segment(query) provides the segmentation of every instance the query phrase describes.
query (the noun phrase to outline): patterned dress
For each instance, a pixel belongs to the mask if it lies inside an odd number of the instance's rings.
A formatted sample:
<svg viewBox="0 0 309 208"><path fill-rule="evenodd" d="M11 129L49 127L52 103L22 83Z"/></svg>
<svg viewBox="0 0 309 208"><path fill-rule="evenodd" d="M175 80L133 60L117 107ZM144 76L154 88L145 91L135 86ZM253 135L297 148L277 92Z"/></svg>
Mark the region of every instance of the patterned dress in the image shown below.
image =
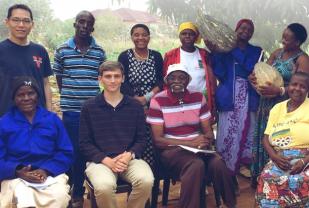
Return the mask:
<svg viewBox="0 0 309 208"><path fill-rule="evenodd" d="M225 111L219 112L218 128L217 132L216 146L217 150L220 154L225 160L227 167L233 175L237 174L240 164L250 164L251 160L252 150L252 144L256 114L255 112L249 112L248 105L248 85L249 85L248 81L242 78L237 77L235 81L235 86L234 107L233 111Z"/></svg>
<svg viewBox="0 0 309 208"><path fill-rule="evenodd" d="M125 75L125 82L122 89L122 92L131 96L143 96L147 93L151 91L154 87L158 86L161 88L163 84L163 77L162 72L163 60L161 55L159 52L149 49L148 59L142 61L135 58L134 53L132 49L128 49L120 54L117 60L122 63L124 67ZM150 129L150 125L147 125L147 146L142 158L153 168L153 147ZM147 112L148 105L145 108Z"/></svg>
<svg viewBox="0 0 309 208"><path fill-rule="evenodd" d="M237 174L239 170L240 164L250 165L252 158L252 146L256 117L256 113L258 106L259 96L250 84L247 77L252 73L254 66L259 60L262 49L256 46L248 45L245 49L235 48L231 52L222 54L215 54L213 59L214 73L217 77L219 81L219 85L216 92L216 102L219 116L217 129L216 144L216 151L222 156L231 175Z"/></svg>
<svg viewBox="0 0 309 208"><path fill-rule="evenodd" d="M253 155L252 172L253 180L255 180L261 172L265 165L269 161L269 157L263 146L262 141L267 123L270 110L274 105L282 101L287 99L287 96L281 96L283 97L267 98L261 97L260 102L259 108L257 114L257 120L254 134L253 149ZM295 67L294 62L299 56L303 54L303 51L286 60L282 60L284 50L281 50L279 54L274 61L273 65L279 72L283 78L286 87L290 79L293 71Z"/></svg>
<svg viewBox="0 0 309 208"><path fill-rule="evenodd" d="M308 167L298 174L291 175L287 172L282 170L275 165L276 164L271 161L267 163L259 178L258 183L259 184L257 188L256 197L258 204L263 208L281 208L285 207L294 208L309 208L309 197L308 193L309 187L309 169ZM291 150L285 150L281 153L286 156L289 156L296 160L304 157L309 154L309 149L293 149Z"/></svg>

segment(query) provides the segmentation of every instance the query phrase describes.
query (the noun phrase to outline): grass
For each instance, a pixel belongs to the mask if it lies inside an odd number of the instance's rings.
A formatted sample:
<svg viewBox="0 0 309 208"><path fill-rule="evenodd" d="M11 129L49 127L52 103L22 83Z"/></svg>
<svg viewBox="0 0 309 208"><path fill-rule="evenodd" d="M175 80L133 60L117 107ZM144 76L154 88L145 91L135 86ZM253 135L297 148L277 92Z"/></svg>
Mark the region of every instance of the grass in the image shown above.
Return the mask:
<svg viewBox="0 0 309 208"><path fill-rule="evenodd" d="M113 42L109 40L100 40L99 38L98 42L103 48L106 52L108 60L117 60L119 54L123 51L130 48L135 47L130 39L121 40L119 41ZM178 39L166 38L158 39L160 38L152 38L149 44L149 48L158 51L164 56L165 52L166 52L176 47L177 47L181 46Z"/></svg>

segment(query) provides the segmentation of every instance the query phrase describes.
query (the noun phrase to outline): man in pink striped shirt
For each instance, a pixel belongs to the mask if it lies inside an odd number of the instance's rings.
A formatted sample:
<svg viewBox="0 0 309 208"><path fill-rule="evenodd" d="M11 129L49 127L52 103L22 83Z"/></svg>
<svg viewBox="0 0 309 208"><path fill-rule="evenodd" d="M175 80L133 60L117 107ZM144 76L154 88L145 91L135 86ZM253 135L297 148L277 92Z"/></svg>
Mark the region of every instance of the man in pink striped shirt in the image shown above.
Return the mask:
<svg viewBox="0 0 309 208"><path fill-rule="evenodd" d="M211 115L206 103L205 97L199 92L191 92L187 90L187 84L191 81L191 77L184 66L180 64L169 65L167 73L164 79L167 89L157 94L151 101L147 122L151 124L155 144L159 151L161 159L165 168L175 176L181 180L181 190L179 204L182 208L202 207L206 205L201 203L201 194L201 190L205 182L205 177L207 174L207 181L212 181L214 188L220 192L226 206L230 208L235 207L236 203L236 198L231 177L228 173L225 163L217 154L202 155L193 153L178 146L183 145L200 149L206 149L210 147L214 137L212 129L210 125Z"/></svg>

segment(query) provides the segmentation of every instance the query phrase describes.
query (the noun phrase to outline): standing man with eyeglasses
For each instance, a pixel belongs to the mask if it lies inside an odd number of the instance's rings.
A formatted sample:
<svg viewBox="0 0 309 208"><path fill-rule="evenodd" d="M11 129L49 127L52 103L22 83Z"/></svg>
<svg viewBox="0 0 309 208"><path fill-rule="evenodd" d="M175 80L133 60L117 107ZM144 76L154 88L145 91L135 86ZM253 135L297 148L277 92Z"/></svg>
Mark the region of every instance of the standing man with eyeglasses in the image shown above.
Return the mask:
<svg viewBox="0 0 309 208"><path fill-rule="evenodd" d="M52 95L48 77L52 74L49 57L47 52L44 47L28 40L28 36L34 25L32 11L27 5L21 4L15 4L8 9L7 18L5 19L5 23L9 31L9 37L0 43L0 117L13 105L11 97L12 94L11 89L11 84L15 77L28 75L35 78L38 83L39 87L40 100L39 101L40 105L44 106L49 110L51 110L52 104Z"/></svg>
<svg viewBox="0 0 309 208"><path fill-rule="evenodd" d="M53 69L56 75L57 82L60 93L60 106L63 113L63 122L74 146L75 160L71 171L69 175L71 185L73 185L72 196L72 207L75 208L83 207L83 197L84 191L83 184L84 180L85 162L84 158L81 154L79 148L79 125L81 108L83 103L88 99L95 96L99 93L99 86L97 78L99 66L106 60L105 51L98 45L97 45L95 40L91 35L94 30L95 17L88 11L82 11L77 14L74 24L75 32L74 37L69 38L66 42L58 47L55 52Z"/></svg>

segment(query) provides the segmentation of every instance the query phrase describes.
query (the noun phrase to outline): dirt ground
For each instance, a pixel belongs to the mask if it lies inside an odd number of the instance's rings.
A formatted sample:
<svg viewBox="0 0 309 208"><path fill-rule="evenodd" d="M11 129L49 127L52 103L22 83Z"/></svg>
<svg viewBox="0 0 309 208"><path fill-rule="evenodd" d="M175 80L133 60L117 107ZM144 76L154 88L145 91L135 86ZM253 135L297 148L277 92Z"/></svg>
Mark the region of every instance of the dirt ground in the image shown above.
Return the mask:
<svg viewBox="0 0 309 208"><path fill-rule="evenodd" d="M240 195L237 199L237 208L254 208L255 201L254 198L255 190L250 187L250 179L249 179L239 176L238 178L240 190ZM177 207L177 203L179 199L180 183L176 183L175 185L170 185L169 198L168 205L166 206L162 206L161 201L162 203L162 195L159 196L158 203L158 208L175 208ZM206 196L207 208L216 208L216 205L212 187L208 187L208 191L209 191L208 195ZM117 198L118 206L120 208L125 208L126 201L127 197L127 193L122 193L124 194L117 194ZM88 200L86 199L84 203L84 208L90 208L90 204ZM161 185L161 190L162 188L162 183Z"/></svg>
<svg viewBox="0 0 309 208"><path fill-rule="evenodd" d="M237 208L253 208L254 206L254 195L255 191L250 187L250 180L246 178L240 176L239 178L238 176L240 191L240 195L237 200ZM176 185L171 185L169 195L169 200L168 204L166 208L176 208L177 203L179 199L180 184L176 182ZM59 95L58 90L55 79L53 78L50 79L53 93L53 111L56 112L61 118L61 112L59 106L59 100L60 96ZM206 201L207 203L207 208L214 208L216 207L215 200L213 192L212 187L208 187L209 195L208 193ZM127 207L125 205L127 197L127 194L123 193L125 194L117 194L118 207L121 208ZM88 200L86 199L84 203L84 208L90 208L90 204ZM160 194L158 201L158 208L159 208L163 207L161 203L161 198L162 196ZM161 185L161 190L162 188L162 183Z"/></svg>

